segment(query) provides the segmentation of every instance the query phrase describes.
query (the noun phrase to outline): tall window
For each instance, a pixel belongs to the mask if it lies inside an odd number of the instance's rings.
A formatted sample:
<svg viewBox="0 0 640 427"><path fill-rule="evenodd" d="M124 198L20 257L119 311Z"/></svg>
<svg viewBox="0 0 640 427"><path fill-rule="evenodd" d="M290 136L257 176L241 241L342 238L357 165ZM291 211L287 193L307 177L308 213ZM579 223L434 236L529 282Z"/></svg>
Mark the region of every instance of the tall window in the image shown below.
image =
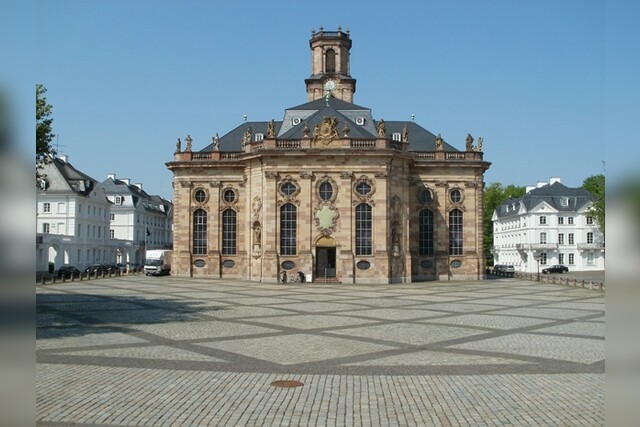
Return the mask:
<svg viewBox="0 0 640 427"><path fill-rule="evenodd" d="M573 225L574 223L574 217L568 217L568 223L569 225Z"/></svg>
<svg viewBox="0 0 640 427"><path fill-rule="evenodd" d="M540 264L542 265L546 265L547 263L547 253L541 253L540 256Z"/></svg>
<svg viewBox="0 0 640 427"><path fill-rule="evenodd" d="M564 223L564 217L558 217L558 223L559 225L563 225Z"/></svg>
<svg viewBox="0 0 640 427"><path fill-rule="evenodd" d="M232 209L225 209L222 214L222 255L235 255L236 253L237 227L236 220L236 212Z"/></svg>
<svg viewBox="0 0 640 427"><path fill-rule="evenodd" d="M568 243L569 245L573 245L574 243L574 233L569 233L568 236Z"/></svg>
<svg viewBox="0 0 640 427"><path fill-rule="evenodd" d="M570 253L568 256L568 261L569 265L574 265L575 257L573 253Z"/></svg>
<svg viewBox="0 0 640 427"><path fill-rule="evenodd" d="M558 263L560 264L564 264L564 254L560 253L559 255L558 253Z"/></svg>
<svg viewBox="0 0 640 427"><path fill-rule="evenodd" d="M50 203L46 202L43 205L43 212L48 213L51 211L51 207Z"/></svg>
<svg viewBox="0 0 640 427"><path fill-rule="evenodd" d="M457 209L453 209L449 214L449 255L462 255L463 251L463 214L461 210Z"/></svg>
<svg viewBox="0 0 640 427"><path fill-rule="evenodd" d="M558 243L559 245L563 245L564 243L564 233L559 233L558 236Z"/></svg>
<svg viewBox="0 0 640 427"><path fill-rule="evenodd" d="M362 203L356 206L355 213L356 217L355 222L356 240L355 244L356 248L356 255L372 255L372 210L371 206L365 203Z"/></svg>
<svg viewBox="0 0 640 427"><path fill-rule="evenodd" d="M422 209L419 213L419 255L424 256L433 255L433 248L434 244L433 237L434 233L433 212L428 209Z"/></svg>
<svg viewBox="0 0 640 427"><path fill-rule="evenodd" d="M587 243L589 244L593 244L594 242L594 236L593 232L588 232L587 235Z"/></svg>
<svg viewBox="0 0 640 427"><path fill-rule="evenodd" d="M42 233L46 233L45 234L50 232L50 224L48 223L43 223L42 226Z"/></svg>
<svg viewBox="0 0 640 427"><path fill-rule="evenodd" d="M593 218L592 216L587 216L586 219L586 224L588 225L592 225L594 223Z"/></svg>
<svg viewBox="0 0 640 427"><path fill-rule="evenodd" d="M542 232L541 234L540 232L540 243L542 244L546 244L547 242L547 234L546 232Z"/></svg>
<svg viewBox="0 0 640 427"><path fill-rule="evenodd" d="M539 219L539 224L541 225L545 225L547 224L547 220L546 216L540 216Z"/></svg>
<svg viewBox="0 0 640 427"><path fill-rule="evenodd" d="M330 73L335 72L336 70L336 66L335 51L332 49L328 49L325 54L325 72Z"/></svg>
<svg viewBox="0 0 640 427"><path fill-rule="evenodd" d="M115 230L111 229L110 231L109 229L110 235L110 239L115 239Z"/></svg>
<svg viewBox="0 0 640 427"><path fill-rule="evenodd" d="M296 255L297 237L297 207L289 202L281 207L280 214L280 251L281 255Z"/></svg>
<svg viewBox="0 0 640 427"><path fill-rule="evenodd" d="M194 212L193 217L193 255L205 255L207 252L207 215L206 211L202 209L199 209Z"/></svg>

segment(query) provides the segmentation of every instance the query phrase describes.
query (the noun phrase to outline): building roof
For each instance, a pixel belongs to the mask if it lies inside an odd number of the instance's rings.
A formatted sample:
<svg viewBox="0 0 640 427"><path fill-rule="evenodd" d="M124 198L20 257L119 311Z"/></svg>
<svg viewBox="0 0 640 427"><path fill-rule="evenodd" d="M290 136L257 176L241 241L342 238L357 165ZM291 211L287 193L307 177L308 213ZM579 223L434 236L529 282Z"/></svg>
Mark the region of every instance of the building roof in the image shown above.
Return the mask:
<svg viewBox="0 0 640 427"><path fill-rule="evenodd" d="M377 139L376 125L380 122L373 119L370 109L332 97L319 99L286 109L284 119L280 121L274 121L275 133L280 140L298 140L304 137L305 125L309 130L309 135L313 135L313 129L327 117L335 117L338 121L337 129L339 134L343 135L345 124L349 129L349 137L356 139ZM401 134L406 125L409 134L409 151L436 151L436 136L413 121L385 121L386 127L386 135L389 139L395 133ZM253 136L257 133L261 133L266 137L267 133L268 121L255 121L243 123L224 135L220 137L219 150L223 152L237 152L242 151L242 143L245 130L250 126ZM444 151L456 152L460 151L444 141ZM199 152L211 152L214 146L213 141Z"/></svg>
<svg viewBox="0 0 640 427"><path fill-rule="evenodd" d="M588 191L582 188L571 188L566 186L557 180L551 184L544 185L530 191L520 198L509 198L495 209L498 218L502 219L518 215L521 208L529 211L542 203L546 203L554 209L560 212L575 212L579 211L595 199L594 195Z"/></svg>
<svg viewBox="0 0 640 427"><path fill-rule="evenodd" d="M116 195L125 196L130 195L132 198L133 204L136 208L141 204L144 209L148 211L168 214L171 210L173 206L171 202L157 195L150 195L143 190L139 185L127 183L127 181L110 176L101 183L102 186L106 195Z"/></svg>
<svg viewBox="0 0 640 427"><path fill-rule="evenodd" d="M70 191L83 196L88 196L97 185L97 181L88 175L80 171L68 162L66 158L52 158L44 166L43 171L45 175L44 180L47 193L62 193Z"/></svg>

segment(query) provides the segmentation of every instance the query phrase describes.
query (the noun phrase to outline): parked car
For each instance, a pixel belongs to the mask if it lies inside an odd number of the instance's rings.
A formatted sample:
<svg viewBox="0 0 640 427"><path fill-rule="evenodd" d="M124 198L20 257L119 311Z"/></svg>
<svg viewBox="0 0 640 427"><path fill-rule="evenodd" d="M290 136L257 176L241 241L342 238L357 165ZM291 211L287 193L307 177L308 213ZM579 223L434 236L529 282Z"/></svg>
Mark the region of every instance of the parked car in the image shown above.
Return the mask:
<svg viewBox="0 0 640 427"><path fill-rule="evenodd" d="M567 267L563 265L553 265L551 266L543 269L542 272L543 274L556 273L565 273L569 271L568 267Z"/></svg>
<svg viewBox="0 0 640 427"><path fill-rule="evenodd" d="M85 273L93 275L97 274L99 275L107 272L107 270L103 264L92 264L85 269Z"/></svg>
<svg viewBox="0 0 640 427"><path fill-rule="evenodd" d="M498 264L493 267L493 274L496 275L500 275L509 277L513 277L515 273L515 268L511 265L506 265Z"/></svg>
<svg viewBox="0 0 640 427"><path fill-rule="evenodd" d="M74 266L68 265L63 265L58 269L57 276L59 278L64 278L79 277L81 273L79 269Z"/></svg>

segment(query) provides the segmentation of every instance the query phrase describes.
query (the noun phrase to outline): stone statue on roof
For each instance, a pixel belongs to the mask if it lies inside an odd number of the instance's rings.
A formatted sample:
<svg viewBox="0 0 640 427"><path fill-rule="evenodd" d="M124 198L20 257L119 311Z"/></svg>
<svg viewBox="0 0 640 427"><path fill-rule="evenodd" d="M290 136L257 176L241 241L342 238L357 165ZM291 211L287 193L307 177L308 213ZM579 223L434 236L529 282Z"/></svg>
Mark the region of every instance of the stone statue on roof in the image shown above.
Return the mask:
<svg viewBox="0 0 640 427"><path fill-rule="evenodd" d="M440 134L438 134L436 138L436 147L435 147L437 151L443 151L444 149L444 141Z"/></svg>
<svg viewBox="0 0 640 427"><path fill-rule="evenodd" d="M378 122L377 127L377 133L378 137L385 137L386 131L386 125L383 118Z"/></svg>
<svg viewBox="0 0 640 427"><path fill-rule="evenodd" d="M179 137L176 144L176 148L175 152L176 154L181 152L181 140Z"/></svg>
<svg viewBox="0 0 640 427"><path fill-rule="evenodd" d="M242 143L242 147L244 150L245 145L249 144L251 141L252 134L252 130L251 126L247 126L243 135Z"/></svg>
<svg viewBox="0 0 640 427"><path fill-rule="evenodd" d="M275 121L272 119L269 123L268 121L267 132L267 137L270 138L274 138L275 136Z"/></svg>
<svg viewBox="0 0 640 427"><path fill-rule="evenodd" d="M472 134L468 134L466 138L466 151L472 151L473 149L473 144L474 138L470 135Z"/></svg>
<svg viewBox="0 0 640 427"><path fill-rule="evenodd" d="M191 152L192 146L192 139L189 134L188 136L187 134L187 138L185 139L186 143L185 151L187 152Z"/></svg>
<svg viewBox="0 0 640 427"><path fill-rule="evenodd" d="M219 151L220 138L219 137L217 132L215 136L215 137L212 138L213 144L212 151Z"/></svg>
<svg viewBox="0 0 640 427"><path fill-rule="evenodd" d="M480 137L479 136L478 141L477 151L481 152L482 150L483 143L483 139L484 138Z"/></svg>
<svg viewBox="0 0 640 427"><path fill-rule="evenodd" d="M402 134L401 139L403 143L407 143L409 138L409 133L407 125L405 125L402 131Z"/></svg>

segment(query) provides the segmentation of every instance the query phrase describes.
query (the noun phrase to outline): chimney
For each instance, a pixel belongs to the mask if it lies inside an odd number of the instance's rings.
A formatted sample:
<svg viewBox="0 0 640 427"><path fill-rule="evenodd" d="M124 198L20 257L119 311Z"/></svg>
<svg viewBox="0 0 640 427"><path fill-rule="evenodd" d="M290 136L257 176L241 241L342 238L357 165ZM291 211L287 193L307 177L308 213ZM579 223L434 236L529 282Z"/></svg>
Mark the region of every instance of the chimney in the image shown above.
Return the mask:
<svg viewBox="0 0 640 427"><path fill-rule="evenodd" d="M536 184L536 188L540 188L546 185L547 185L547 183L542 181L540 181Z"/></svg>
<svg viewBox="0 0 640 427"><path fill-rule="evenodd" d="M127 185L130 185L130 179L128 178L122 178L119 180L123 182Z"/></svg>
<svg viewBox="0 0 640 427"><path fill-rule="evenodd" d="M526 186L526 193L528 193L536 188L536 186L530 185L531 186Z"/></svg>
<svg viewBox="0 0 640 427"><path fill-rule="evenodd" d="M561 177L551 177L549 183L551 185L557 182L557 183L561 183Z"/></svg>
<svg viewBox="0 0 640 427"><path fill-rule="evenodd" d="M134 183L136 184L132 184L140 190L143 190L143 184L141 183Z"/></svg>
<svg viewBox="0 0 640 427"><path fill-rule="evenodd" d="M116 177L116 174L114 173L111 173L107 174L107 179L111 179L115 181Z"/></svg>
<svg viewBox="0 0 640 427"><path fill-rule="evenodd" d="M68 163L68 155L62 154L57 156L58 158L59 159L65 163Z"/></svg>

